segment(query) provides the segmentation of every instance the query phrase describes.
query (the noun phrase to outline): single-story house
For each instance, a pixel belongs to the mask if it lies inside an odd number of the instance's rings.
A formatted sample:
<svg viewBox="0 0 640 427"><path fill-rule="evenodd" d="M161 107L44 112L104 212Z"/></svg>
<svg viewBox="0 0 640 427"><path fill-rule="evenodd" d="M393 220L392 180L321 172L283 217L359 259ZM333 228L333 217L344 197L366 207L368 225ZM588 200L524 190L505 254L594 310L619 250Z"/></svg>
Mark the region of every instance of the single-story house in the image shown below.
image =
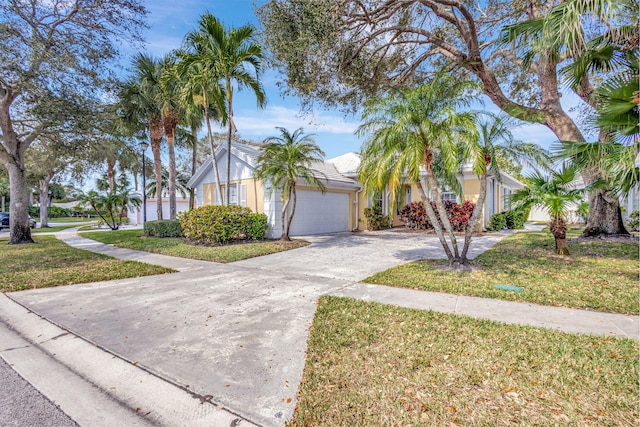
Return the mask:
<svg viewBox="0 0 640 427"><path fill-rule="evenodd" d="M392 214L394 226L403 224L396 210L390 211L391 203L388 192L375 200L365 194L357 179L357 170L361 160L357 153L347 153L338 157L313 164L312 168L324 182L326 189L325 193L301 180L297 186L297 199L296 210L290 232L291 236L361 230L367 229L363 210L377 203L386 215ZM278 191L270 192L270 188L254 178L253 174L261 151L259 147L234 142L231 149L230 192L230 203L248 207L257 212L265 213L268 217L269 230L268 236L274 238L281 235L281 215L282 203ZM523 188L523 183L503 172L500 179L489 178L487 196L481 224L487 225L491 215L505 209L505 198L512 190ZM216 191L216 180L212 161L210 157L196 172L187 184L188 188L195 188L197 206L220 204L222 199ZM468 167L459 177L465 199L474 202L478 199L480 183ZM223 195L226 183L226 146L222 145L216 149L215 158L218 166ZM415 185L406 185L403 193L405 203L421 200ZM443 192L443 199L461 202L454 192ZM421 177L424 187L428 188L425 177Z"/></svg>
<svg viewBox="0 0 640 427"><path fill-rule="evenodd" d="M152 221L157 220L157 198L148 196L146 202L146 221ZM135 207L129 211L128 216L129 216L131 225L143 224L144 216L144 208L142 204L138 207ZM176 198L176 209L177 213L184 212L189 210L189 199L178 196ZM162 197L162 205L163 219L170 219L170 206L168 197Z"/></svg>

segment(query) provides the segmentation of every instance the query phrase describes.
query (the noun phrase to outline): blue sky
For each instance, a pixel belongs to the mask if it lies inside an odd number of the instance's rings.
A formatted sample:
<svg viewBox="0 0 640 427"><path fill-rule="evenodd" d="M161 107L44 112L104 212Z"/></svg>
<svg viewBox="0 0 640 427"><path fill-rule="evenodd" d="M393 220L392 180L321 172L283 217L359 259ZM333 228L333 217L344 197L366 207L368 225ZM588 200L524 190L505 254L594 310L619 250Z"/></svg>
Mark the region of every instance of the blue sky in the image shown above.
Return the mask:
<svg viewBox="0 0 640 427"><path fill-rule="evenodd" d="M276 83L280 78L275 70L267 70L261 78L267 94L267 107L262 110L257 109L255 99L247 91L236 93L234 100L235 123L241 136L250 140L261 141L267 137L280 134L274 127L284 127L292 131L302 126L306 133L315 133L317 143L325 152L328 159L350 151L359 151L361 143L353 134L358 125L358 117L345 117L339 110L315 110L312 116L301 115L299 99L283 96ZM196 27L199 18L204 12L208 11L216 16L227 26L239 26L249 23L255 25L259 24L254 13L254 0L157 0L147 2L149 30L145 34L147 42L146 51L156 56L160 56L180 46L185 35ZM541 125L525 125L514 130L514 134L518 139L539 144L547 148L555 139L554 135ZM498 112L496 108L487 97L483 109Z"/></svg>

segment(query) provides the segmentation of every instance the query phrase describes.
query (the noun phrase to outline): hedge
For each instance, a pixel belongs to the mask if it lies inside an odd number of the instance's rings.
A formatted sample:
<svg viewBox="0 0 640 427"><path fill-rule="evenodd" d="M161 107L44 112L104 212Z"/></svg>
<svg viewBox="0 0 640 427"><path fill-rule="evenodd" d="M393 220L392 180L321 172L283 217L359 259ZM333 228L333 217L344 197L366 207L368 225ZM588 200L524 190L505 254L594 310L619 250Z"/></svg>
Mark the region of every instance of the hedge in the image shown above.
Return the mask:
<svg viewBox="0 0 640 427"><path fill-rule="evenodd" d="M183 237L183 231L179 221L175 220L157 220L145 222L144 227L144 234L149 237L158 237L162 238L173 237Z"/></svg>
<svg viewBox="0 0 640 427"><path fill-rule="evenodd" d="M47 214L48 218L58 218L71 217L73 213L70 209L63 208L56 206L50 206L47 210ZM36 217L40 217L40 208L36 206L29 206L29 215Z"/></svg>
<svg viewBox="0 0 640 427"><path fill-rule="evenodd" d="M252 212L249 208L233 205L226 206L203 206L180 214L179 221L182 227L184 237L192 241L203 244L223 244L235 240L264 240L268 226L266 215Z"/></svg>

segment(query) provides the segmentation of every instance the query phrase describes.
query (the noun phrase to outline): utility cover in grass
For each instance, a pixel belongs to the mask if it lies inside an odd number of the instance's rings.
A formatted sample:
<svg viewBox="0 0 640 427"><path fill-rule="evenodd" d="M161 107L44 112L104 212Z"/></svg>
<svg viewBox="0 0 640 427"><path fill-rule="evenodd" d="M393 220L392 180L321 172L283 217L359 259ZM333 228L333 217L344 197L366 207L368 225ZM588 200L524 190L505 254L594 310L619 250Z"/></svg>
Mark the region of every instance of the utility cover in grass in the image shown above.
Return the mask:
<svg viewBox="0 0 640 427"><path fill-rule="evenodd" d="M503 284L498 284L494 285L494 288L502 290L504 290L516 292L520 292L524 291L524 288L516 286L509 285Z"/></svg>

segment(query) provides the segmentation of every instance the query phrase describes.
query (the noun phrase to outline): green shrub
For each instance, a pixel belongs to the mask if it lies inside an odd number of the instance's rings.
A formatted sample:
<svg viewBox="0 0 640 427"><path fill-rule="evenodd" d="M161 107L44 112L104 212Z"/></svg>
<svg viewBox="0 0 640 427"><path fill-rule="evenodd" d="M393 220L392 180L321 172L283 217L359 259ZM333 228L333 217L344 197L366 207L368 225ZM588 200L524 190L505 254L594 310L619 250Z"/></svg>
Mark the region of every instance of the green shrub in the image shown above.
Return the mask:
<svg viewBox="0 0 640 427"><path fill-rule="evenodd" d="M73 213L72 210L56 206L52 206L47 209L48 218L60 218L71 217ZM29 206L29 215L35 218L40 216L40 208L36 206Z"/></svg>
<svg viewBox="0 0 640 427"><path fill-rule="evenodd" d="M378 230L387 229L392 227L392 221L390 216L383 215L382 210L379 206L373 206L369 208L365 208L364 213L365 217L367 221L367 230Z"/></svg>
<svg viewBox="0 0 640 427"><path fill-rule="evenodd" d="M506 220L506 216L502 213L496 213L491 216L487 229L490 231L498 231L503 229L506 228L507 221Z"/></svg>
<svg viewBox="0 0 640 427"><path fill-rule="evenodd" d="M183 233L182 228L179 221L175 220L157 220L155 221L149 221L144 224L144 234L149 237L158 237L162 238L173 237L182 237Z"/></svg>
<svg viewBox="0 0 640 427"><path fill-rule="evenodd" d="M234 240L260 240L264 239L268 225L267 224L268 219L266 215L254 213L248 208L235 205L227 206L203 206L183 213L178 217L183 230L183 235L190 240L204 244L222 244Z"/></svg>
<svg viewBox="0 0 640 427"><path fill-rule="evenodd" d="M640 211L636 210L631 213L627 221L627 224L630 229L635 232L640 231Z"/></svg>
<svg viewBox="0 0 640 427"><path fill-rule="evenodd" d="M257 213L252 213L247 216L246 222L245 233L245 238L248 240L264 240L265 238L268 227L268 219L266 215Z"/></svg>
<svg viewBox="0 0 640 427"><path fill-rule="evenodd" d="M505 216L505 225L507 229L523 229L525 223L529 213L522 210L510 210L501 213Z"/></svg>

